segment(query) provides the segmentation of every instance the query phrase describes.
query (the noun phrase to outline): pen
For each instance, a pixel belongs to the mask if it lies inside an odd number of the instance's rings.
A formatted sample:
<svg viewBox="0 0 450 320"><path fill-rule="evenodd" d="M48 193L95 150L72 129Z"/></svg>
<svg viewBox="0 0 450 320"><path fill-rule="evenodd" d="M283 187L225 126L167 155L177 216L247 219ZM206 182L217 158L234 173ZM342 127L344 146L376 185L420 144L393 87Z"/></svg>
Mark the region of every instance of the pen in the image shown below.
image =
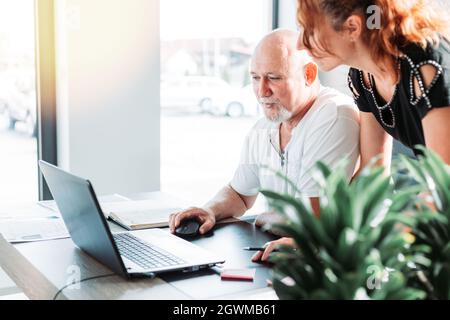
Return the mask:
<svg viewBox="0 0 450 320"><path fill-rule="evenodd" d="M262 247L244 247L243 250L252 251L263 251L266 249ZM276 249L272 250L272 252L277 252L278 250L279 249Z"/></svg>

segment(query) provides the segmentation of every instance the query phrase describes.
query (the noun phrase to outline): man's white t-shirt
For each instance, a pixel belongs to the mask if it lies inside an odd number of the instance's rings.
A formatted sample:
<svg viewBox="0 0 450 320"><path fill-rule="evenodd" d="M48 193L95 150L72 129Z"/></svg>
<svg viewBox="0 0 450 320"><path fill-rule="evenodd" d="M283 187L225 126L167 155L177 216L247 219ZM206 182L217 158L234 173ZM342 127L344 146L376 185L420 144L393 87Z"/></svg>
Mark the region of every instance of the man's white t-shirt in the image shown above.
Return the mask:
<svg viewBox="0 0 450 320"><path fill-rule="evenodd" d="M261 189L271 190L280 193L286 193L292 196L319 197L320 190L313 175L316 165L319 160L332 167L336 166L342 159L346 158L348 162L347 169L348 179L351 179L359 154L359 113L351 98L333 89L321 86L319 95L311 108L292 131L291 139L285 148L284 152L280 152L279 135L279 125L264 118L258 121L247 136L242 149L240 162L230 183L231 187L240 194L247 196L257 195ZM282 173L295 183L296 187L300 192L300 196L292 186L275 173Z"/></svg>

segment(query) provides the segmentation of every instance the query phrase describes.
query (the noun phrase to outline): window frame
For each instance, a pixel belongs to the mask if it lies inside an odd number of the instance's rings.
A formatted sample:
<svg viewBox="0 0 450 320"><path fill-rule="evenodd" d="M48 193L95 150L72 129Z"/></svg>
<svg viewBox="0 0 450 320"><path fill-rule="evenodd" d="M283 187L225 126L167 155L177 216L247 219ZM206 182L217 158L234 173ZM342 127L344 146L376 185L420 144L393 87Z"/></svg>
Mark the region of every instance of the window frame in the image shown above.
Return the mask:
<svg viewBox="0 0 450 320"><path fill-rule="evenodd" d="M54 0L35 0L35 30L36 82L37 132L37 160L43 160L55 165L57 165L57 145L56 122L56 85L55 32ZM39 200L51 200L52 196L48 187L38 167Z"/></svg>

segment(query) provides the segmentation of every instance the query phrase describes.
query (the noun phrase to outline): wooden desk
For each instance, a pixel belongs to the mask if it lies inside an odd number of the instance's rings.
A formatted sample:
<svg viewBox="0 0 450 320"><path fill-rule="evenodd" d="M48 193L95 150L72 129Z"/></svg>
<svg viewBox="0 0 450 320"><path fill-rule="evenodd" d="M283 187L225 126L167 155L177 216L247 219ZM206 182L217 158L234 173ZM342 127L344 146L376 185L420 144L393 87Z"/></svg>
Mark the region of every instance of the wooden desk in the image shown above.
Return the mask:
<svg viewBox="0 0 450 320"><path fill-rule="evenodd" d="M57 299L162 299L166 300L185 299L228 299L250 297L257 293L269 293L273 290L267 287L266 279L270 278L270 269L263 265L253 263L249 260L253 253L241 250L242 246L255 245L262 245L274 237L255 228L250 222L236 221L221 223L216 226L212 235L193 240L196 244L210 250L219 250L227 260L224 267L257 268L255 281L251 282L221 281L219 275L211 270L189 273L167 273L153 279L136 279L128 280L115 275L84 281L72 287L68 287L58 293L60 289L76 280L112 274L109 269L76 247L70 238L57 240L25 243L11 245L0 236L0 265L10 277L23 291L30 299L53 299L58 292ZM156 199L164 195L160 193L144 193L129 198L140 199ZM110 223L113 232L124 230L117 225Z"/></svg>

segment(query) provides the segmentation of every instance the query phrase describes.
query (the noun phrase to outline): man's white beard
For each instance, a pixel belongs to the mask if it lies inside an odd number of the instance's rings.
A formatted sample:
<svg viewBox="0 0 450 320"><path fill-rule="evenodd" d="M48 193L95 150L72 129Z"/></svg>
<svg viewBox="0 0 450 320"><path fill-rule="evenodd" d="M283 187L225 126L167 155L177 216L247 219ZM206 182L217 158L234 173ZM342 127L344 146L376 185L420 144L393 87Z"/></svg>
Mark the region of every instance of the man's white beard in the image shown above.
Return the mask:
<svg viewBox="0 0 450 320"><path fill-rule="evenodd" d="M267 112L265 112L266 118L270 121L276 123L280 123L284 122L288 120L292 117L292 112L288 111L287 109L280 105L279 105L277 114L271 115Z"/></svg>

